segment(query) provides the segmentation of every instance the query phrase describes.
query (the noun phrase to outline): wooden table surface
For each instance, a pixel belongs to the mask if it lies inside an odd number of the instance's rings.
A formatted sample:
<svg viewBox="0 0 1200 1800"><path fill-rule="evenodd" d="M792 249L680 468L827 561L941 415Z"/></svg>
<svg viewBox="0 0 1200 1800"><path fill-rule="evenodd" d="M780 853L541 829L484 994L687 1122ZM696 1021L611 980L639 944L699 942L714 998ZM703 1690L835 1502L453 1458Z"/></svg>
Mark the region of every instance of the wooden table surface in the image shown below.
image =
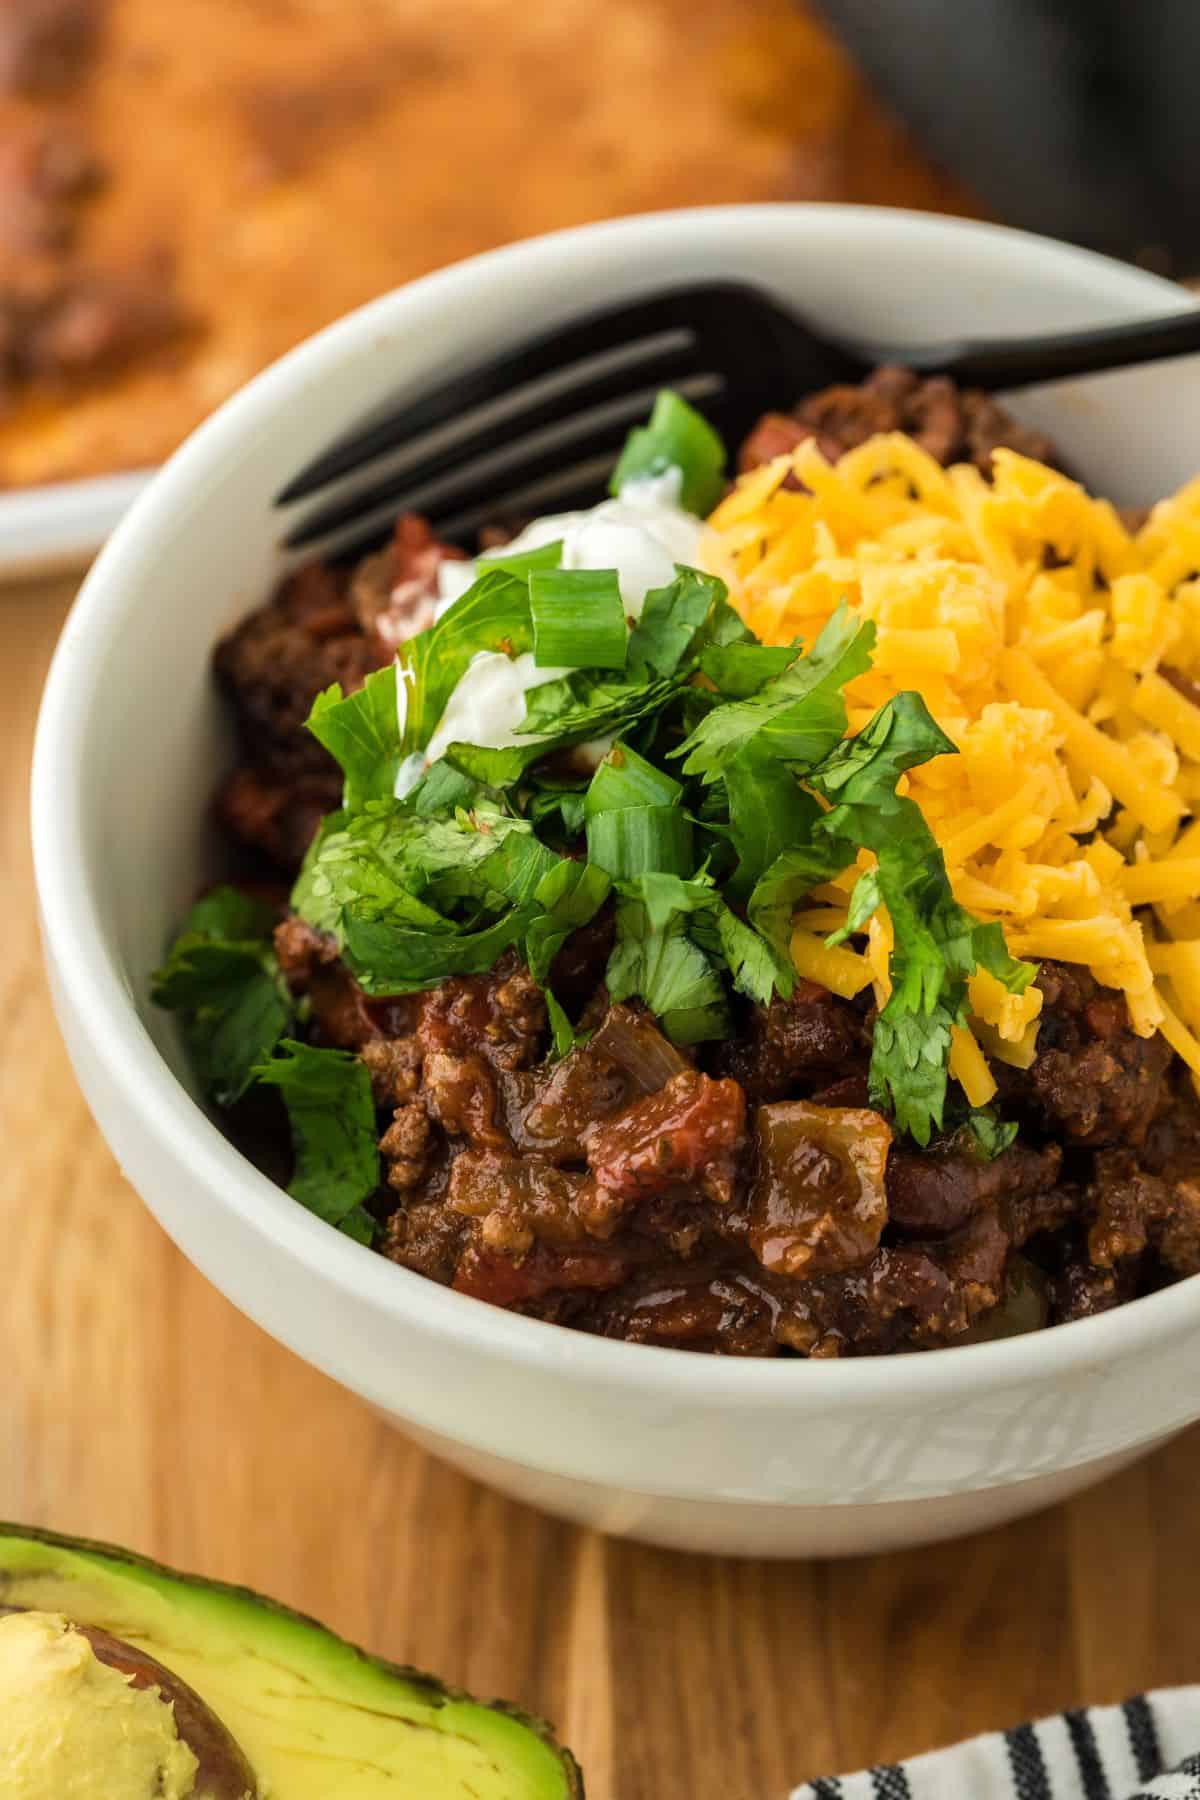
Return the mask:
<svg viewBox="0 0 1200 1800"><path fill-rule="evenodd" d="M1195 1554L1195 1496L1200 1483L1200 1428L1089 1495L1024 1523L945 1547L829 1565L717 1561L642 1548L571 1528L501 1499L435 1461L242 1318L177 1253L122 1178L77 1089L50 1010L38 949L26 822L28 760L38 695L70 592L62 587L0 590L0 659L5 697L0 764L0 913L8 932L0 970L0 1242L4 1247L0 1397L0 1516L118 1541L189 1569L262 1588L394 1659L428 1668L479 1693L508 1695L553 1720L584 1763L591 1800L781 1800L803 1776L906 1754L1048 1709L1200 1677L1200 1564Z"/></svg>

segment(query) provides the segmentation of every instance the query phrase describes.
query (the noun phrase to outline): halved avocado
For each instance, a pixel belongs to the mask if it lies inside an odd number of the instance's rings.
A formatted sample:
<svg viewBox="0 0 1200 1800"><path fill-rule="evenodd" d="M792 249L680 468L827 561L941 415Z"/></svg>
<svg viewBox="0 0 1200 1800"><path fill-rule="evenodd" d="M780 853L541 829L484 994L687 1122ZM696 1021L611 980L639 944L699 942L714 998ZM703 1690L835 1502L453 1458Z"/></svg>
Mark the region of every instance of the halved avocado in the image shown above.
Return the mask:
<svg viewBox="0 0 1200 1800"><path fill-rule="evenodd" d="M246 1590L182 1575L120 1549L0 1523L0 1608L62 1615L104 1648L105 1659L134 1673L139 1657L172 1679L174 1692L158 1681L164 1698L173 1698L181 1737L188 1718L229 1744L221 1769L250 1771L260 1792L276 1800L545 1800L583 1800L579 1768L544 1725L502 1704L485 1704L447 1689L430 1677L367 1655L311 1620ZM196 1788L196 1800L222 1800L227 1789L214 1774Z"/></svg>

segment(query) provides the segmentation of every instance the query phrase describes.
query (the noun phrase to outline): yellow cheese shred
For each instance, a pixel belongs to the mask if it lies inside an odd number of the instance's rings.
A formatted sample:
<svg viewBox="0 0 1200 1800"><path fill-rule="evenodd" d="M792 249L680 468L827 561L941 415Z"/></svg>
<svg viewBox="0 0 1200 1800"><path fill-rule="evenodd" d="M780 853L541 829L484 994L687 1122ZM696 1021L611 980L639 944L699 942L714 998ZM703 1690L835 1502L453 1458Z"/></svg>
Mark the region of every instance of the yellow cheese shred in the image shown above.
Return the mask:
<svg viewBox="0 0 1200 1800"><path fill-rule="evenodd" d="M977 1041L968 1028L955 1026L952 1030L949 1064L951 1075L958 1081L972 1107L984 1107L997 1093L997 1084Z"/></svg>
<svg viewBox="0 0 1200 1800"><path fill-rule="evenodd" d="M826 945L823 939L803 930L795 930L791 940L791 958L797 972L802 978L812 981L845 999L852 999L872 981L872 968L864 957L842 947Z"/></svg>
<svg viewBox="0 0 1200 1800"><path fill-rule="evenodd" d="M902 689L916 689L960 753L911 770L903 787L921 808L942 851L955 896L979 917L1000 922L1014 954L1079 963L1125 997L1134 1028L1145 1036L1159 1030L1200 1080L1200 478L1158 506L1134 536L1111 506L1050 468L1008 450L995 452L990 482L971 466L944 470L909 438L886 433L829 463L812 440L739 480L709 519L700 559L728 582L733 602L765 642L810 644L841 601L877 626L873 665L846 692L851 732ZM824 939L841 924L859 865L815 891L796 918L791 950L798 973L850 998L871 986L879 1006L888 999L892 925L882 909L858 940L830 949ZM1040 989L1015 997L982 970L969 983L970 1024L954 1035L950 1071L974 1106L996 1092L991 1060L1027 1068L1036 1054Z"/></svg>

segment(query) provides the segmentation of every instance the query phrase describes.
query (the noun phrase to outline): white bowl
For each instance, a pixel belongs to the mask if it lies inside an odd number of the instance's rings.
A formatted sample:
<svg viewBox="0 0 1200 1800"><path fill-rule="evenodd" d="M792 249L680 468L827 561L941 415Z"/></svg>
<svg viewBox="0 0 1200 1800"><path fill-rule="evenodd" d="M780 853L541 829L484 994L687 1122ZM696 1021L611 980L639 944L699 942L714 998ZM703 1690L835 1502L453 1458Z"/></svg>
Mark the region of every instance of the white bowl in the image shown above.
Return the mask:
<svg viewBox="0 0 1200 1800"><path fill-rule="evenodd" d="M585 227L484 256L418 282L338 323L254 381L191 438L133 509L88 577L59 646L42 705L33 778L33 833L46 948L58 1013L82 1088L132 1184L201 1272L267 1331L463 1468L522 1499L605 1529L680 1547L762 1555L843 1554L931 1540L1009 1519L1078 1490L1200 1416L1200 1282L1189 1281L1106 1315L1021 1339L905 1357L832 1362L726 1360L601 1340L503 1312L403 1271L315 1220L243 1158L199 1105L171 1021L148 1004L148 976L206 867L206 801L228 745L207 665L217 635L268 594L281 567L270 498L299 465L379 402L588 304L694 276L738 275L765 284L832 327L904 340L976 332L1019 334L1185 307L1184 295L1147 274L1032 236L932 217L860 208L784 206L703 210ZM1052 418L1058 439L1098 486L1127 501L1166 491L1200 467L1200 379L1195 362L1106 378L1050 402L1028 395L1017 409L1034 422Z"/></svg>

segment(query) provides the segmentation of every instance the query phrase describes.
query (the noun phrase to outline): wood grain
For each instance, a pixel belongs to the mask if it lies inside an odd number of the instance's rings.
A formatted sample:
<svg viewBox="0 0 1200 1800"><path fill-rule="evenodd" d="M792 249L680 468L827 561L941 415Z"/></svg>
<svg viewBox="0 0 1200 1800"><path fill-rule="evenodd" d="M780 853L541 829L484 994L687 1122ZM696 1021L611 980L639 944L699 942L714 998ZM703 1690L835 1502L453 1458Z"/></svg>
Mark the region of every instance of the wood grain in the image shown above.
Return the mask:
<svg viewBox="0 0 1200 1800"><path fill-rule="evenodd" d="M259 1586L395 1659L415 1663L484 1694L505 1694L554 1719L586 1767L592 1800L779 1800L805 1775L903 1755L1037 1712L1200 1677L1200 1573L1194 1548L1200 1429L1071 1505L980 1538L884 1558L820 1565L723 1562L650 1550L575 1530L500 1499L432 1460L244 1320L177 1254L127 1186L86 1113L51 1016L37 942L25 819L28 756L38 692L69 593L35 588L0 592L0 664L6 683L0 775L0 910L7 932L0 972L0 1242L4 1247L0 1397L0 1516L118 1541L204 1574Z"/></svg>

